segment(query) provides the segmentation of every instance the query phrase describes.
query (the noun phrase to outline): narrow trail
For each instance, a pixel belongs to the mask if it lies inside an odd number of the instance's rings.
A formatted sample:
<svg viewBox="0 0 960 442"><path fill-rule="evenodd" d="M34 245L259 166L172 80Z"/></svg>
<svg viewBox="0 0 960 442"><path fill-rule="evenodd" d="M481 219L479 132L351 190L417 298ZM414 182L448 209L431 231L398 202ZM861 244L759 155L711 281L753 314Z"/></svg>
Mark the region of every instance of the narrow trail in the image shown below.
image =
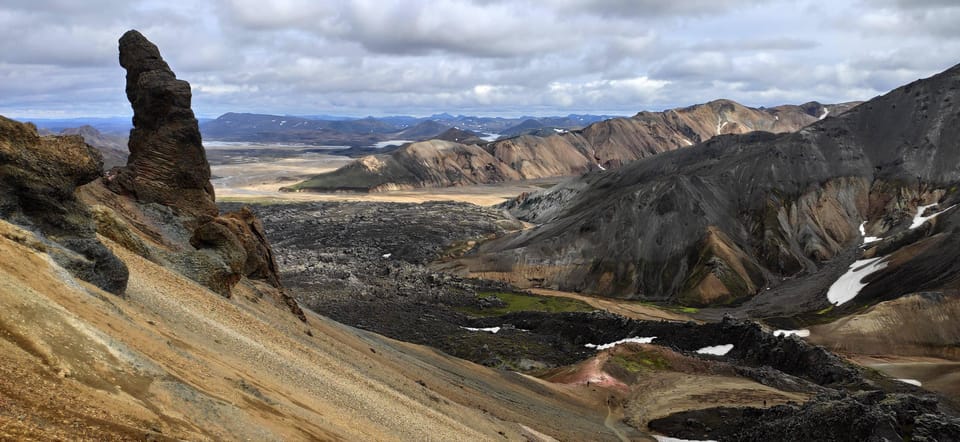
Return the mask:
<svg viewBox="0 0 960 442"><path fill-rule="evenodd" d="M593 307L630 318L641 320L662 320L682 322L694 320L691 316L673 312L648 305L635 301L627 301L610 298L604 298L554 290L533 288L526 290L536 295L561 297L579 300L585 302Z"/></svg>
<svg viewBox="0 0 960 442"><path fill-rule="evenodd" d="M610 430L623 442L630 442L631 440L624 432L617 427L617 423L622 417L621 407L613 407L608 403L607 405L608 413L603 424Z"/></svg>

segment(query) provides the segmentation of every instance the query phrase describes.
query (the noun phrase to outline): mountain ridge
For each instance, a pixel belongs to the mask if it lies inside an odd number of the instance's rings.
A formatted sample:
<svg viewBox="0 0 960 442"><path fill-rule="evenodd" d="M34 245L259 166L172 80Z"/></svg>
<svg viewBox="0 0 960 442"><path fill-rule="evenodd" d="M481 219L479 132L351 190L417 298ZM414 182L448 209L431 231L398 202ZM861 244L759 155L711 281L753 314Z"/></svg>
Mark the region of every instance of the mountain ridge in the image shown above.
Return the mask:
<svg viewBox="0 0 960 442"><path fill-rule="evenodd" d="M335 171L319 175L287 189L301 191L338 191L347 190L372 192L423 187L445 187L577 175L591 170L615 168L634 160L689 146L723 133L744 133L758 130L790 132L818 120L800 106L781 106L769 109L752 109L729 100L716 100L709 103L659 112L641 112L634 116L603 120L578 130L562 131L546 137L523 135L491 142L478 149L462 146L455 149L431 150L428 144L404 148L385 154L360 160ZM834 106L836 114L853 106L846 104ZM369 164L384 164L384 169L370 169ZM830 109L816 103L815 109ZM395 175L385 175L384 170L391 171Z"/></svg>
<svg viewBox="0 0 960 442"><path fill-rule="evenodd" d="M507 206L518 216L541 226L482 245L475 255L460 263L474 274L507 279L521 285L542 284L547 287L621 297L672 301L696 305L719 305L742 302L793 277L814 273L826 262L846 252L860 236L858 227L864 220L866 232L892 242L920 205L941 202L946 208L956 196L954 185L959 178L960 113L954 105L960 86L959 66L932 77L909 84L854 108L835 118L826 118L791 134L758 133L718 136L694 148L678 150L644 159L612 172L595 172L534 195L523 196ZM954 215L948 214L931 234L947 228ZM803 290L815 298L823 287ZM868 284L863 294L868 297L878 289Z"/></svg>

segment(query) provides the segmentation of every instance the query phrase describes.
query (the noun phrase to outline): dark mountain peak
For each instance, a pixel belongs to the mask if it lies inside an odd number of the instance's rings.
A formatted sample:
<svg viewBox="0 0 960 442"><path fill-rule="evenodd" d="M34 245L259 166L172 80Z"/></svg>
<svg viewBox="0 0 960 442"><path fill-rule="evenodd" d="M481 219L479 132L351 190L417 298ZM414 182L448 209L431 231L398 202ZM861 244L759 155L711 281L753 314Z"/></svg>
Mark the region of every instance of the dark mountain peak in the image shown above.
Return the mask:
<svg viewBox="0 0 960 442"><path fill-rule="evenodd" d="M486 263L494 263L501 274L509 261L524 277L545 287L615 296L677 302L686 305L716 305L747 302L769 315L798 307L818 310L827 306L826 291L836 278L815 277L838 258L844 267L861 255L861 225L875 236L892 239L875 256L884 257L909 244L912 248L898 255L860 292L865 302L937 287L935 282L960 279L960 270L948 270L940 263L960 261L960 249L951 249L950 256L921 250L949 249L960 237L946 226L939 236L925 237L923 232L903 232L917 206L955 200L960 173L960 71L956 68L904 86L857 106L835 118L824 118L832 105L778 106L776 123L787 121L789 110L817 106L823 112L817 117L799 112L811 124L795 132L776 135L764 132L716 137L688 149L679 149L636 161L614 171L587 175L549 190L519 199L511 205L515 214L540 226L487 244L465 264L473 272L490 271ZM699 110L688 108L676 111L677 120L685 120ZM753 109L738 125L766 112ZM706 105L725 107L731 103L717 100ZM725 120L712 130L720 133Z"/></svg>
<svg viewBox="0 0 960 442"><path fill-rule="evenodd" d="M480 138L480 134L475 133L475 132L454 127L447 130L435 137L437 139L465 144L479 144L485 142Z"/></svg>
<svg viewBox="0 0 960 442"><path fill-rule="evenodd" d="M451 127L449 123L443 123L431 120L426 120L400 132L399 137L406 139L423 139L432 138L442 133Z"/></svg>
<svg viewBox="0 0 960 442"><path fill-rule="evenodd" d="M61 134L66 135L81 135L85 137L92 136L100 136L103 134L94 127L89 125L84 125L74 128L68 128L61 131Z"/></svg>
<svg viewBox="0 0 960 442"><path fill-rule="evenodd" d="M246 116L254 115L255 114L243 113L229 112L221 115L216 118L215 120L225 120L239 117Z"/></svg>

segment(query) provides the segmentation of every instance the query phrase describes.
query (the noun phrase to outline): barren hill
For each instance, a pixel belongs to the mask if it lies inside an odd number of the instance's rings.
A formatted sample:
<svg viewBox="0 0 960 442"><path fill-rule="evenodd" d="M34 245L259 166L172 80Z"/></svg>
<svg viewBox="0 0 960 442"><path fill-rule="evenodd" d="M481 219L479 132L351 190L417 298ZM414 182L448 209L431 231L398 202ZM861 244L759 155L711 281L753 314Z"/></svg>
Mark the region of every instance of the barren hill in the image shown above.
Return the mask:
<svg viewBox="0 0 960 442"><path fill-rule="evenodd" d="M753 109L728 100L717 100L710 103L660 112L642 112L631 118L616 118L594 123L581 130L563 131L544 137L525 135L499 140L476 148L432 142L415 143L387 154L369 156L335 171L320 175L286 189L296 191L368 191L372 192L423 187L442 187L576 175L592 170L616 168L634 160L696 144L722 134L741 134L754 131L793 132L829 114L837 115L852 105L823 106L816 103L801 106L781 106L769 109Z"/></svg>

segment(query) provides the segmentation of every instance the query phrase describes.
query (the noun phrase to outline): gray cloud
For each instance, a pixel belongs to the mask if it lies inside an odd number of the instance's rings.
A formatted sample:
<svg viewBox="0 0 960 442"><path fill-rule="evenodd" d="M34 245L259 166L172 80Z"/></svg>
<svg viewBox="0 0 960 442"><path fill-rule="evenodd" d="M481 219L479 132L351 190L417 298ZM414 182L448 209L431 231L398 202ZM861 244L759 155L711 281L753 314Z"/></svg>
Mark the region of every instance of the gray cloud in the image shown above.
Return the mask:
<svg viewBox="0 0 960 442"><path fill-rule="evenodd" d="M829 102L867 98L952 65L960 51L960 6L945 0L844 0L827 6L811 0L696 0L672 2L656 0L287 0L220 0L204 3L151 0L127 1L7 0L0 9L0 113L14 116L71 115L120 115L130 113L123 94L123 72L117 64L117 38L128 28L138 28L156 43L179 76L193 83L195 110L210 117L228 111L357 114L464 112L484 114L557 113L580 111L631 113L728 98L756 106L815 100Z"/></svg>

